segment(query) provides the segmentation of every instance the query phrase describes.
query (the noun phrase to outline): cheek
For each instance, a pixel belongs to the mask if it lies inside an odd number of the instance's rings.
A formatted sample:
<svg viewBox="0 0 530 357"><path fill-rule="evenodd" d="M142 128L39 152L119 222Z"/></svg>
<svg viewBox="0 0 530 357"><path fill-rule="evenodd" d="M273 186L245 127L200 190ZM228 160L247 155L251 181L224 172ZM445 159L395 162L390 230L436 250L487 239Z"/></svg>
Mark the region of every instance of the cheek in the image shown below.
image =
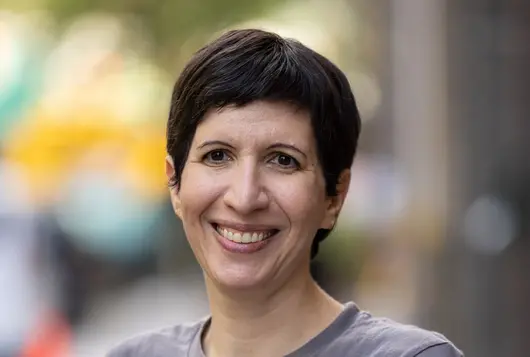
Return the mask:
<svg viewBox="0 0 530 357"><path fill-rule="evenodd" d="M304 177L304 179L295 180L291 180L282 185L275 185L275 194L279 204L289 217L291 224L296 225L302 224L310 228L314 225L320 225L325 213L325 196L324 185L317 178L311 177ZM304 229L302 226L297 229Z"/></svg>
<svg viewBox="0 0 530 357"><path fill-rule="evenodd" d="M180 197L183 217L183 224L187 226L199 224L200 216L216 199L218 197L222 187L211 176L204 173L204 171L192 164L184 170L181 178Z"/></svg>

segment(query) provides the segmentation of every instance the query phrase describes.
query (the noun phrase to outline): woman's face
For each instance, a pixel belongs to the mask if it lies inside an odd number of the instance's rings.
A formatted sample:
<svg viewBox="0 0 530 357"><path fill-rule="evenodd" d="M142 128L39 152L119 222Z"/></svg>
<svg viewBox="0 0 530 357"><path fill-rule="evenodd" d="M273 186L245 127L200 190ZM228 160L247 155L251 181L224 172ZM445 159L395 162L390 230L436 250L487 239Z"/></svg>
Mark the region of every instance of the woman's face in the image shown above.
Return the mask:
<svg viewBox="0 0 530 357"><path fill-rule="evenodd" d="M202 268L213 282L226 288L250 288L273 282L279 282L291 279L297 274L308 274L311 244L318 228L332 228L347 189L342 190L336 198L326 197L324 177L318 159L316 144L308 114L283 103L254 102L243 107L227 107L221 110L211 110L197 128L181 178L179 186L171 190L172 201L177 214L182 220L186 236ZM169 159L166 167L169 177L174 173L172 164Z"/></svg>

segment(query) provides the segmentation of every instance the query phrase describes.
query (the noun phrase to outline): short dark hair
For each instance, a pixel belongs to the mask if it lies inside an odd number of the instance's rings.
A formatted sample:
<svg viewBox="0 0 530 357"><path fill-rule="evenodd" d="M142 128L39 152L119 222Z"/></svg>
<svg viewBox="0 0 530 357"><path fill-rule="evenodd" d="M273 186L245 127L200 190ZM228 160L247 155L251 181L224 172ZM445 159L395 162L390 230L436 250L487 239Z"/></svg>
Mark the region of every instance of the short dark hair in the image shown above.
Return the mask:
<svg viewBox="0 0 530 357"><path fill-rule="evenodd" d="M175 175L169 182L173 187L179 183L197 127L207 111L213 108L222 108L229 105L243 106L251 102L260 100L290 103L308 112L317 144L318 156L323 172L328 196L337 195L336 186L341 172L352 165L360 132L361 122L355 99L345 74L326 58L295 40L284 38L274 33L256 29L230 30L196 52L180 75L174 87L167 127L167 151L175 163ZM331 231L320 228L315 237L311 253L312 258L318 253L318 245Z"/></svg>

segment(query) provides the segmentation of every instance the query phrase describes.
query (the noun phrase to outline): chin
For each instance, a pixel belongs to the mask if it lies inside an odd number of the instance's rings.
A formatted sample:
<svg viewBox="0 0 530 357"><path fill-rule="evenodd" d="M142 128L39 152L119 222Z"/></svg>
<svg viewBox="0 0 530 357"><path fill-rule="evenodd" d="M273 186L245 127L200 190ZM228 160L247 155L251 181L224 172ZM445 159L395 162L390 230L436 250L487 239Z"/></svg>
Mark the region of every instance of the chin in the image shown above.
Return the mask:
<svg viewBox="0 0 530 357"><path fill-rule="evenodd" d="M217 266L217 269L209 269L214 272L208 274L213 283L223 289L244 290L250 290L261 287L269 280L268 277L272 274L268 274L263 270L264 266L254 266L253 264L249 264L230 262L232 263L226 262Z"/></svg>
<svg viewBox="0 0 530 357"><path fill-rule="evenodd" d="M251 291L263 286L263 283L253 277L228 277L224 279L217 279L216 283L224 290L228 289L234 291Z"/></svg>

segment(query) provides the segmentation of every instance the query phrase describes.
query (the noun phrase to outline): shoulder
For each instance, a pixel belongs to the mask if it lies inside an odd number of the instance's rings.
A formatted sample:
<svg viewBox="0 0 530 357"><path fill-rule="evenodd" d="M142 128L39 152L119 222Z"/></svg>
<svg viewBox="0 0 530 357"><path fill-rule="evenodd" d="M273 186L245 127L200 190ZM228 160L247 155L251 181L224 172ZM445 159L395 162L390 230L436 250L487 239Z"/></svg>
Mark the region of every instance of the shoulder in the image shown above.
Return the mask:
<svg viewBox="0 0 530 357"><path fill-rule="evenodd" d="M373 356L419 357L462 357L463 355L446 337L439 333L423 329L413 325L399 323L390 319L375 317L365 311L359 311L350 328L349 333L355 336L356 343L360 346L364 346L364 351L380 351Z"/></svg>
<svg viewBox="0 0 530 357"><path fill-rule="evenodd" d="M131 337L112 348L106 357L141 357L145 356L156 357L173 357L186 356L189 348L194 338L201 328L205 321L203 320L198 322L187 324L183 324L154 331L144 333Z"/></svg>

